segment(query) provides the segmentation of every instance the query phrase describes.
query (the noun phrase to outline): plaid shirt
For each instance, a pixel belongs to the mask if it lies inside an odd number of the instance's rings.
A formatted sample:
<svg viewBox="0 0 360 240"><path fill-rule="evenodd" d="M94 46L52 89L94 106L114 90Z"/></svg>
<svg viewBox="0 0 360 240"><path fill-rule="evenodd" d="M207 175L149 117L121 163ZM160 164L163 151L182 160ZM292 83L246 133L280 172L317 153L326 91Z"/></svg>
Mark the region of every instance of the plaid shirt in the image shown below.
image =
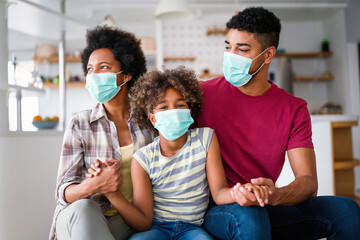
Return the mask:
<svg viewBox="0 0 360 240"><path fill-rule="evenodd" d="M60 211L69 205L65 199L64 192L66 187L72 184L76 184L80 183L86 178L85 174L92 163L97 159L103 161L110 158L121 159L120 146L118 140L117 130L115 124L108 119L103 105L99 103L93 109L89 110L83 111L74 116L66 130L64 136L58 172L56 191L55 197L57 203L50 235L50 239L56 239L56 234L55 229L57 217ZM139 128L137 124L132 120L132 115L127 122L133 143L133 152L153 141L153 136L149 131ZM103 210L109 209L112 205L105 196L101 194L94 194L90 199L98 202Z"/></svg>

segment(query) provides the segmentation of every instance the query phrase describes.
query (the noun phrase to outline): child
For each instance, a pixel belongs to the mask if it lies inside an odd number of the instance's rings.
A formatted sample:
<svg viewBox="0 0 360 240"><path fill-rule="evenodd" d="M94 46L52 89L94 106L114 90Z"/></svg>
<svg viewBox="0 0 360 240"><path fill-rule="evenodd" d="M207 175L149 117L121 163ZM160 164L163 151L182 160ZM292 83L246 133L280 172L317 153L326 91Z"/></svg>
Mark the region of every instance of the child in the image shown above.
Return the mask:
<svg viewBox="0 0 360 240"><path fill-rule="evenodd" d="M139 79L133 87L130 103L133 111L133 115L140 127L157 129L159 136L155 138L153 142L137 151L133 156L131 171L133 186L133 204L129 203L122 195L120 191L107 196L129 226L138 231L150 230L145 232L134 234L130 239L168 239L172 237L184 239L212 239L208 233L201 227L209 200L209 191L217 204L228 204L240 201L238 191L239 184L233 189L228 188L220 154L218 139L211 128L198 128L187 130L194 121L192 117L196 117L201 110L202 98L202 93L194 72L181 67L174 70L167 70L163 72L152 72ZM254 192L260 205L264 206L264 201L268 196L268 188L255 186L248 184L243 186ZM89 169L90 174L97 171Z"/></svg>

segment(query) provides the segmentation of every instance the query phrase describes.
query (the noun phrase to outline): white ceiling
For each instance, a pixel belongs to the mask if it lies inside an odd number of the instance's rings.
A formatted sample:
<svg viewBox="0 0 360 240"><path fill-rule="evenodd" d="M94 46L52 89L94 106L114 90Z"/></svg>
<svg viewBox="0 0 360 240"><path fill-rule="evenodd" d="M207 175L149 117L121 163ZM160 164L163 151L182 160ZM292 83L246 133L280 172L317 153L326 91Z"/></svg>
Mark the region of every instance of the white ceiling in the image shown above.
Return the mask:
<svg viewBox="0 0 360 240"><path fill-rule="evenodd" d="M65 0L65 17L58 12L60 12L61 0L12 0L16 4L11 4L8 10L9 42L9 50L33 49L33 46L42 42L59 41L61 30L66 28L66 37L67 41L79 39L83 39L87 28L96 26L104 20L105 16L109 14L113 16L117 25L120 26L131 23L135 27L141 23L153 24L155 20L154 15L158 0ZM296 21L307 19L313 20L326 18L347 4L348 0L261 0L225 0L221 1L211 0L189 0L190 6L196 14L197 17L220 13L233 14L235 10L239 10L248 6L263 6L273 11L281 20Z"/></svg>
<svg viewBox="0 0 360 240"><path fill-rule="evenodd" d="M65 13L65 17L60 14L55 14L60 12L61 0L15 0L8 9L8 21L9 29L35 37L53 39L59 39L61 29L66 29L66 33L67 39L74 39L83 38L86 28L95 26L102 22L107 14L112 15L118 25L124 22L133 24L155 22L154 14L158 0L66 0L65 3L66 8ZM344 7L348 1L346 0L271 0L225 0L221 1L211 0L189 0L190 6L199 17L208 14L226 12L233 13L236 9L241 9L248 6L263 6L272 10L282 19L294 20L311 18L313 19L326 17L338 9Z"/></svg>

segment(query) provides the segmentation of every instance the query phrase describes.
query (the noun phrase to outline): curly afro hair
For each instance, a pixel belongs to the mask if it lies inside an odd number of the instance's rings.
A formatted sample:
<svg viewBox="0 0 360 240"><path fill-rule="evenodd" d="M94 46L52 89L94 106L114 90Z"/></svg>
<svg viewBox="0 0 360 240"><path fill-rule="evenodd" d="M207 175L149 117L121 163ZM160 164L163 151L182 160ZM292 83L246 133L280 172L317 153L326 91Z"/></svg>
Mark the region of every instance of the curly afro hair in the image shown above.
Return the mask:
<svg viewBox="0 0 360 240"><path fill-rule="evenodd" d="M276 48L278 47L280 31L281 31L281 24L279 18L271 12L267 10L262 7L251 7L245 9L232 17L227 23L226 26L229 29L236 29L240 31L246 31L254 34L254 38L261 44L263 50L268 47L273 46Z"/></svg>
<svg viewBox="0 0 360 240"><path fill-rule="evenodd" d="M144 75L136 82L130 92L130 104L133 112L133 116L141 128L146 128L155 132L156 132L148 118L148 114L153 112L153 110L160 101L164 97L166 89L171 87L178 91L183 96L191 111L192 117L196 118L199 114L201 110L202 100L202 92L199 83L193 70L188 70L182 66L172 70L165 70L164 72L156 71L151 72Z"/></svg>
<svg viewBox="0 0 360 240"><path fill-rule="evenodd" d="M145 57L142 51L140 46L140 42L132 33L121 30L113 27L103 26L99 26L87 31L86 37L87 45L81 54L82 66L85 76L87 73L87 66L89 58L92 52L98 49L107 48L111 50L114 54L114 58L120 62L121 68L124 72L132 75L132 80L127 83L128 90L132 87L134 83L142 74L146 72L146 62Z"/></svg>

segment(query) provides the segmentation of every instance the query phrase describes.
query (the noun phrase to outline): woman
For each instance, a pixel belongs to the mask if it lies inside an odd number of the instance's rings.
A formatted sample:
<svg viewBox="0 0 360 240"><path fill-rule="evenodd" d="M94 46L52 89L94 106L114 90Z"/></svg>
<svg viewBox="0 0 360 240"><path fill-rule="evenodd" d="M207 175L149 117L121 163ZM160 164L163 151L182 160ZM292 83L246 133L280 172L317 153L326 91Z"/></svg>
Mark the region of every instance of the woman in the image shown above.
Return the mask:
<svg viewBox="0 0 360 240"><path fill-rule="evenodd" d="M121 191L128 200L132 202L132 188L130 174L130 163L133 152L152 141L152 136L150 132L144 129L140 129L132 119L128 96L128 92L140 75L146 72L145 58L140 46L140 41L132 34L118 29L107 27L98 27L87 32L87 45L81 56L83 69L86 76L86 87L93 98L99 102L93 109L80 112L74 116L65 132L58 172L56 195L57 204L50 239L127 239L133 231L125 223L107 198L107 196L121 187ZM86 171L98 158L102 163L102 174L94 178L86 178Z"/></svg>

